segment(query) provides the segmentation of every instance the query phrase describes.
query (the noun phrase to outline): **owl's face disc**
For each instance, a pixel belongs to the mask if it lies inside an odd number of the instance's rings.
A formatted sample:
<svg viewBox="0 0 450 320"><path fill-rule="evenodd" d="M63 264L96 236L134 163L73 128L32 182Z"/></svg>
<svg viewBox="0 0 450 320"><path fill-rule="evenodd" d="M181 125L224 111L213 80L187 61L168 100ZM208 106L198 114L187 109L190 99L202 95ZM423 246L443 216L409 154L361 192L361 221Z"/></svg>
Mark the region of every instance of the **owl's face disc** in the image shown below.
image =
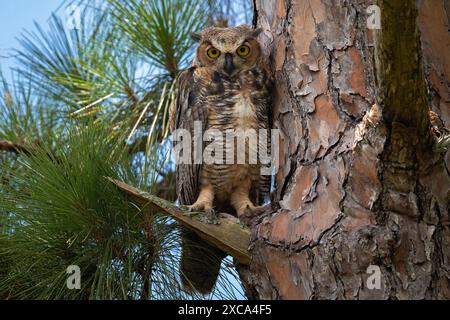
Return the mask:
<svg viewBox="0 0 450 320"><path fill-rule="evenodd" d="M259 29L255 30L247 26L239 26L230 28L217 28L215 27L209 28L196 35L199 45L197 49L197 60L201 66L212 68L213 70L231 77L251 68L257 63L261 55L261 46L256 38L260 31Z"/></svg>

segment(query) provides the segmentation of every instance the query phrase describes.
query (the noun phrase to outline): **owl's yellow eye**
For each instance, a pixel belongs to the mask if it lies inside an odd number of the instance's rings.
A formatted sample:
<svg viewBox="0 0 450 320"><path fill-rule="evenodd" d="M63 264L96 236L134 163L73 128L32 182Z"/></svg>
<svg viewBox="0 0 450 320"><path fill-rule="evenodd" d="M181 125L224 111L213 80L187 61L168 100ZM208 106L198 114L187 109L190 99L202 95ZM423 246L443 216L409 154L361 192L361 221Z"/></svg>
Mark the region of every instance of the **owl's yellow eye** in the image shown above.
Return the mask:
<svg viewBox="0 0 450 320"><path fill-rule="evenodd" d="M207 55L211 58L215 59L219 57L220 55L220 51L217 49L213 47L212 47L207 50Z"/></svg>
<svg viewBox="0 0 450 320"><path fill-rule="evenodd" d="M250 52L250 47L246 45L241 45L237 50L238 55L242 57L248 56Z"/></svg>

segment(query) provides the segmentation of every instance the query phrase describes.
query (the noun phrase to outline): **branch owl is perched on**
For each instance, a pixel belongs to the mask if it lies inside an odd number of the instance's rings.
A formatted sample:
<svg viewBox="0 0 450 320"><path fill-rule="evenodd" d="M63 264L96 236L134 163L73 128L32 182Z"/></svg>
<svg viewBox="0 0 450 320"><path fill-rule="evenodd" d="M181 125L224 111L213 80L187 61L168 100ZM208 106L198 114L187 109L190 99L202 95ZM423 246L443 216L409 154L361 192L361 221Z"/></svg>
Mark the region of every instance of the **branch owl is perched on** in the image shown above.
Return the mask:
<svg viewBox="0 0 450 320"><path fill-rule="evenodd" d="M194 138L194 122L200 121L203 132L213 129L218 130L224 135L227 130L243 130L254 129L257 134L260 129L269 129L270 98L269 94L270 82L268 75L266 61L257 38L260 30L244 25L236 27L223 28L212 27L192 36L199 43L192 66L180 74L178 82L178 93L177 98L171 109L171 129L186 129ZM259 163L248 163L248 145L245 149L246 157L244 163L230 163L225 161L226 153L230 151L224 143L224 163L212 163L194 164L193 157L190 164L177 164L176 173L177 177L176 190L178 199L182 205L187 205L192 211L204 211L211 214L219 210L227 212L234 211L239 218L255 216L262 210L260 206L269 193L271 176L261 174L261 167ZM181 269L187 279L182 278L200 292L209 292L214 285L215 277L211 284L201 272L199 267L183 267L183 257L194 254L183 247ZM220 266L220 259L218 265L208 261L210 277L217 276ZM185 238L195 238L195 234L185 232ZM257 146L250 144L250 148L262 149L259 142ZM233 145L235 161L237 146ZM208 249L205 242L205 250L214 251L214 247Z"/></svg>

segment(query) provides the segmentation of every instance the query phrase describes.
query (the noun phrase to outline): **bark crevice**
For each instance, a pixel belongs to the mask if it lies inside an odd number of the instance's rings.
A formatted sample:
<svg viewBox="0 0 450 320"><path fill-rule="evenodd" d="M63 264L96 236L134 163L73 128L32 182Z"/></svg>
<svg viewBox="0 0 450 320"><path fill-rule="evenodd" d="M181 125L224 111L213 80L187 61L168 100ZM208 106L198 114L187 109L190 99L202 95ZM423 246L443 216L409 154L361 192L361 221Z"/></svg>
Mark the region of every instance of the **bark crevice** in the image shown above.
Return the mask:
<svg viewBox="0 0 450 320"><path fill-rule="evenodd" d="M418 54L389 56L388 45L375 52L375 47L379 37L374 30L367 29L367 7L374 4L370 1L323 0L275 1L256 0L257 24L271 34L262 37L265 52L271 56L274 81L274 125L281 130L280 169L276 177L277 187L276 198L282 208L273 214L262 217L253 230L250 271L255 275L251 284L261 298L302 299L400 299L441 298L450 296L448 267L450 255L441 249L449 244L448 221L450 179L442 158L430 152L426 97L424 74L413 75L410 79L388 78L399 57L405 58L401 66L402 70L409 68L407 74L414 74L422 70L420 37L414 17L424 9L405 8L405 28L414 28L413 34L399 41L417 41L403 45L402 49L415 50ZM367 268L375 264L381 269L381 289L372 290L366 286ZM375 58L379 56L393 60L383 70L375 69ZM380 106L374 105L376 96L382 89L394 87L381 94ZM408 80L417 81L418 87L408 86ZM440 216L432 209L432 205L439 207ZM400 6L410 5L415 1L409 0ZM390 85L398 80L403 81L397 86Z"/></svg>

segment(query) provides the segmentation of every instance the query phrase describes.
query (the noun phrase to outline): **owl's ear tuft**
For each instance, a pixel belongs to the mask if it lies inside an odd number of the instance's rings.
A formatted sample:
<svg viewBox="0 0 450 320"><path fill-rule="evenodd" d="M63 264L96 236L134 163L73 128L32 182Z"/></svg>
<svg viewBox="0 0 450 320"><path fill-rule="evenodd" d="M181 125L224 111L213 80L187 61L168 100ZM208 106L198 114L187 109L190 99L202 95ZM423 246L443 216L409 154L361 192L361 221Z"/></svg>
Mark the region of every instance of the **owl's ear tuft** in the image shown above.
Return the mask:
<svg viewBox="0 0 450 320"><path fill-rule="evenodd" d="M251 34L251 36L255 38L259 36L259 34L263 31L262 28L257 28L253 30Z"/></svg>
<svg viewBox="0 0 450 320"><path fill-rule="evenodd" d="M195 42L199 42L202 38L202 37L201 33L197 33L194 32L190 33L190 35L191 39L195 41Z"/></svg>

